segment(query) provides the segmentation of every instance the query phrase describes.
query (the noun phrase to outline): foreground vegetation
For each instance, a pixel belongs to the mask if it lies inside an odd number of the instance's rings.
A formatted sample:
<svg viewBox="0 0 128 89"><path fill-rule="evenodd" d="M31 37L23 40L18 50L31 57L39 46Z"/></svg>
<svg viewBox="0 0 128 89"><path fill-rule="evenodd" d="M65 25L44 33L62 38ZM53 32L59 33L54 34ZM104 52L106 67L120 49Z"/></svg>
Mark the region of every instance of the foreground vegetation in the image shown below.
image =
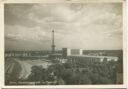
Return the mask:
<svg viewBox="0 0 128 89"><path fill-rule="evenodd" d="M20 64L12 58L13 59L7 60L5 62L5 84L8 85L28 85L32 84L39 85L80 85L85 84L83 85L90 84L118 84L120 83L117 83L117 78L120 77L122 78L123 76L123 68L122 63L123 58L122 55L118 55L119 59L118 61L112 61L106 62L108 61L100 62L87 62L83 60L77 60L73 61L69 60L65 63L61 63L57 61L53 61L55 62L47 68L44 68L44 67L40 65L34 66L31 67L31 72L29 76L25 79L19 78L19 76L21 72L22 69ZM123 83L121 80L120 84L122 84ZM118 74L121 74L121 76L118 76ZM110 55L116 55L114 54L110 53L112 54ZM33 61L35 60L34 58ZM24 61L26 60L21 60Z"/></svg>
<svg viewBox="0 0 128 89"><path fill-rule="evenodd" d="M64 85L62 84L71 85L88 84L116 84L117 74L118 72L119 74L119 66L118 62L110 61L112 62L105 62L101 63L97 62L98 63L89 63L91 64L85 63L76 63L76 65L73 64L73 65L69 62L62 64L57 64L59 63L50 66L48 69L45 69L41 66L33 66L32 69L30 76L28 77L28 81L32 81L36 83L37 84L57 84L55 85L59 84Z"/></svg>

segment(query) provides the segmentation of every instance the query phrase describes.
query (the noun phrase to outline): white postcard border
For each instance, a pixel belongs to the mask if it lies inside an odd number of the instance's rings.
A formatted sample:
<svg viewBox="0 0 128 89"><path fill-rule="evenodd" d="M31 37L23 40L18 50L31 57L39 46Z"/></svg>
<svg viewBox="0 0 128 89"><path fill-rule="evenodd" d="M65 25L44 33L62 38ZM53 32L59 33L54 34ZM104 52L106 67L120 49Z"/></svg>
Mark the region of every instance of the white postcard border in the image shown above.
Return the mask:
<svg viewBox="0 0 128 89"><path fill-rule="evenodd" d="M127 36L128 30L127 32L126 16L126 1L120 0L1 0L0 3L0 64L1 62L0 69L0 88L53 88L51 89L56 88L126 88L127 86L127 66L126 68L127 64L127 54L128 56L127 49L128 49L127 44L128 41ZM116 3L123 3L123 78L124 84L118 85L35 85L37 86L29 85L22 85L10 86L4 85L4 3L88 3L86 2L95 3L100 3L104 2L105 3L111 3L109 2Z"/></svg>

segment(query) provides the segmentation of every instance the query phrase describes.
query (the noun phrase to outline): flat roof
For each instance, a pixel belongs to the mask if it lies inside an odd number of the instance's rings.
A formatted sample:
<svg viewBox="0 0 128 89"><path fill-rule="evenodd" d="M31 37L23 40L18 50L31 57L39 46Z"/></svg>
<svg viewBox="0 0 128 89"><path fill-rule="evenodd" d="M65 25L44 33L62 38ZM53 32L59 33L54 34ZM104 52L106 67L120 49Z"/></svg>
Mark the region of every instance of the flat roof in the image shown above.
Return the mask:
<svg viewBox="0 0 128 89"><path fill-rule="evenodd" d="M119 57L109 56L99 56L87 55L70 55L67 57L86 57L99 58L117 58Z"/></svg>

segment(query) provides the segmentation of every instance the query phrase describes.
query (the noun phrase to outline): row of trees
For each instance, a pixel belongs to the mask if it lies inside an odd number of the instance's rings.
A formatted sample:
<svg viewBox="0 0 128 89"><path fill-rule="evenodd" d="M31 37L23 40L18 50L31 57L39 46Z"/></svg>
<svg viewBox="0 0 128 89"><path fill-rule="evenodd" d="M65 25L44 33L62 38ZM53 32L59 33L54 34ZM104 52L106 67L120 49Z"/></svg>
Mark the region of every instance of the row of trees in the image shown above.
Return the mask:
<svg viewBox="0 0 128 89"><path fill-rule="evenodd" d="M36 81L34 82L40 81L40 84L48 84L48 82L52 82L49 84L59 84L63 85L62 84L70 85L87 84L115 84L116 82L116 75L118 71L118 69L117 69L119 65L117 64L119 63L114 62L98 63L92 63L88 64L84 63L76 63L77 67L73 66L75 65L69 62L62 64L57 64L59 63L51 65L48 69L45 69L41 66L33 66L32 69L30 76L28 78L29 81ZM82 69L80 66L82 65ZM84 64L85 67L83 67Z"/></svg>

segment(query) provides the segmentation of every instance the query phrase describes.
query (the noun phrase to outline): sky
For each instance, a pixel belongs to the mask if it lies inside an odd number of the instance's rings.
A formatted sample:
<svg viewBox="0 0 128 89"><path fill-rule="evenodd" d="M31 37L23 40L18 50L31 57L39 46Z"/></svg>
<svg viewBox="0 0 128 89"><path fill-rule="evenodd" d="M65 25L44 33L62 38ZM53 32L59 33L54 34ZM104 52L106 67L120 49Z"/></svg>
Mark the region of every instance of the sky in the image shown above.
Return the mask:
<svg viewBox="0 0 128 89"><path fill-rule="evenodd" d="M56 49L61 49L67 47L65 48L77 49L82 48L80 49L95 50L115 50L122 49L122 37L123 33L122 24L122 4L120 3L60 3L62 4L54 3L46 3L38 4L40 3L32 4L28 3L24 4L19 3L15 4L5 4L4 8L4 12L5 34L5 49L8 50L50 50L51 48L51 40L52 30L55 30L55 41Z"/></svg>

